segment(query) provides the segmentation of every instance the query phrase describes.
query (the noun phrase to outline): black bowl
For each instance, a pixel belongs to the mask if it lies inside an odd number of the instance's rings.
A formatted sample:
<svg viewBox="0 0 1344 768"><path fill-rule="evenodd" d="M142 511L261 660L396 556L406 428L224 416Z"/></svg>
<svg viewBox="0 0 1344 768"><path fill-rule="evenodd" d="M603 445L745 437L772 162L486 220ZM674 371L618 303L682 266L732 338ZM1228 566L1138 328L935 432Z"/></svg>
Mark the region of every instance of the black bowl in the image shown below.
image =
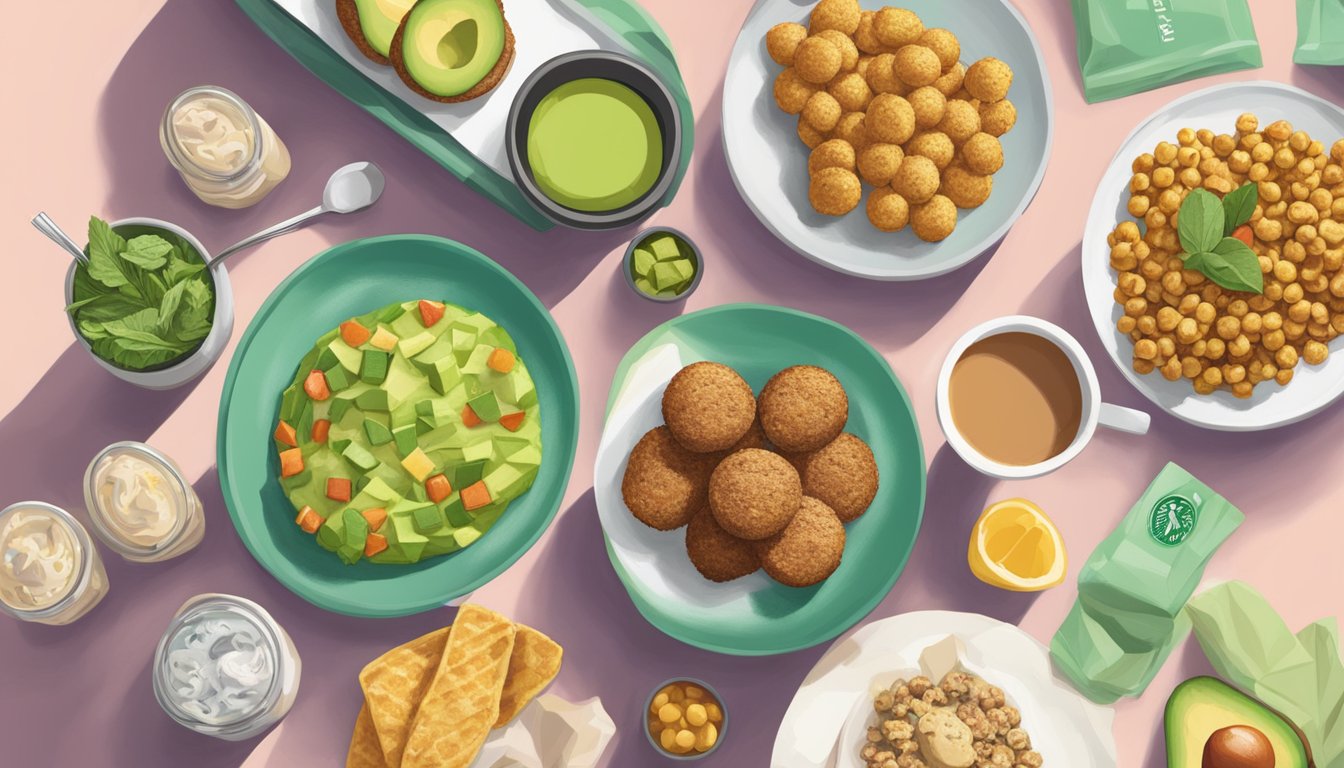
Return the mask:
<svg viewBox="0 0 1344 768"><path fill-rule="evenodd" d="M682 131L679 109L669 91L654 73L638 60L621 54L599 50L573 52L555 57L538 67L521 86L511 106L507 127L506 144L509 163L515 180L531 203L555 222L579 229L592 230L619 228L643 218L658 207L669 190L680 162ZM652 109L658 122L663 146L663 155L658 179L645 194L630 204L614 210L601 212L579 211L560 204L546 196L536 183L527 156L526 147L531 116L541 100L562 84L582 78L599 78L621 83L639 94Z"/></svg>

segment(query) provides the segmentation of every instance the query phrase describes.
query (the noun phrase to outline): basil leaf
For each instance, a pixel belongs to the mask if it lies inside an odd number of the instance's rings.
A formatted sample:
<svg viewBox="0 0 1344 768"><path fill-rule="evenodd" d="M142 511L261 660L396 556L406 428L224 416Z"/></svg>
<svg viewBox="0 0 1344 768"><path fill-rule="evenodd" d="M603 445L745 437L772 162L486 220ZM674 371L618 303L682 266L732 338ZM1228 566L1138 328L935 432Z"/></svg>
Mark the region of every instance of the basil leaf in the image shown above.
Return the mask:
<svg viewBox="0 0 1344 768"><path fill-rule="evenodd" d="M90 342L105 338L107 334L101 322L82 320L78 324L79 332Z"/></svg>
<svg viewBox="0 0 1344 768"><path fill-rule="evenodd" d="M1182 203L1178 216L1178 234L1182 247L1186 253L1193 254L1211 251L1223 236L1224 216L1221 200L1205 189L1195 189L1189 193Z"/></svg>
<svg viewBox="0 0 1344 768"><path fill-rule="evenodd" d="M127 297L119 293L91 297L95 300L79 308L77 314L78 320L102 321L115 320L144 309L143 305L138 301Z"/></svg>
<svg viewBox="0 0 1344 768"><path fill-rule="evenodd" d="M1230 235L1236 228L1249 221L1259 200L1258 185L1252 182L1248 182L1237 189L1229 193L1222 198L1222 204L1224 212L1224 221L1223 236Z"/></svg>
<svg viewBox="0 0 1344 768"><path fill-rule="evenodd" d="M124 259L144 269L155 270L164 266L167 262L167 255L173 250L173 246L166 240L158 235L148 234L132 238L127 244L125 249L121 254Z"/></svg>
<svg viewBox="0 0 1344 768"><path fill-rule="evenodd" d="M1224 289L1256 293L1263 293L1263 276L1256 253L1243 242L1235 238L1228 237L1222 239L1212 251L1191 254L1183 264L1188 269L1196 269Z"/></svg>
<svg viewBox="0 0 1344 768"><path fill-rule="evenodd" d="M178 283L165 291L158 310L158 320L157 327L160 334L166 335L170 332L174 318L180 307L188 283Z"/></svg>
<svg viewBox="0 0 1344 768"><path fill-rule="evenodd" d="M65 307L65 311L73 316L78 309L79 309L103 298L103 295L96 295L75 301Z"/></svg>
<svg viewBox="0 0 1344 768"><path fill-rule="evenodd" d="M164 276L171 286L182 282L188 278L203 271L207 267L203 262L191 263L178 257L175 253L169 260Z"/></svg>
<svg viewBox="0 0 1344 768"><path fill-rule="evenodd" d="M90 220L88 232L89 240L89 257L88 272L90 277L108 288L116 288L126 285L128 280L123 271L118 255L126 245L126 241L114 232L106 222L93 216Z"/></svg>

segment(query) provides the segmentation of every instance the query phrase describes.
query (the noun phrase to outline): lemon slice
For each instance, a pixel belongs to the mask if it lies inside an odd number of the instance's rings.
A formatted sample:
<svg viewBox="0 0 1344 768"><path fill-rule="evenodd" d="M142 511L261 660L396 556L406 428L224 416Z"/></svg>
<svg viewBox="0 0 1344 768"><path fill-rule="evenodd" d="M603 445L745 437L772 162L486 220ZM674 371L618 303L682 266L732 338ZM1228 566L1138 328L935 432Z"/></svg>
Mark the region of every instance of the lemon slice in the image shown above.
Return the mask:
<svg viewBox="0 0 1344 768"><path fill-rule="evenodd" d="M974 526L969 546L968 562L973 573L984 582L1007 590L1025 592L1044 590L1062 583L1067 571L1067 555L1060 532L1041 509L1031 502L1019 497L995 503L986 509Z"/></svg>

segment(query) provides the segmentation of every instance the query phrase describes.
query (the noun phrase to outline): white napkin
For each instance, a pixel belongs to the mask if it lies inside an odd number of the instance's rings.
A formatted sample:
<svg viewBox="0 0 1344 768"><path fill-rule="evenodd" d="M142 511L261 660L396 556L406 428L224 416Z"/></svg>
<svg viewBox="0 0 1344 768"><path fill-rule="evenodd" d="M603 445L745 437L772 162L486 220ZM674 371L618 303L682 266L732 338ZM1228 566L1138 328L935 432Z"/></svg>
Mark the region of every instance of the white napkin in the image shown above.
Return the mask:
<svg viewBox="0 0 1344 768"><path fill-rule="evenodd" d="M580 703L572 703L550 694L536 698L505 728L493 732L472 764L472 768L594 768L605 752L617 728L597 697Z"/></svg>

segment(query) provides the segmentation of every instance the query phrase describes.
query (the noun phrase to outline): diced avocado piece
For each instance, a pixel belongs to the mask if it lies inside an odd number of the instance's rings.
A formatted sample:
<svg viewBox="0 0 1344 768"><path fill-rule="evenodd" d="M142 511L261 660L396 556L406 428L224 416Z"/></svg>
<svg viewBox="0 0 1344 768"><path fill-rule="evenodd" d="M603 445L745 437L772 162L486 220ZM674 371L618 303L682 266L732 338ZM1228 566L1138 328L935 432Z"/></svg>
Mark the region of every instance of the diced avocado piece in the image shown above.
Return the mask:
<svg viewBox="0 0 1344 768"><path fill-rule="evenodd" d="M394 429L403 426L407 426L414 427L416 420L415 404L408 402L404 402L399 404L390 411L390 424Z"/></svg>
<svg viewBox="0 0 1344 768"><path fill-rule="evenodd" d="M418 311L405 311L389 324L389 329L397 336L404 341L426 331L420 320ZM409 357L415 353L402 352ZM431 344L434 337L430 334Z"/></svg>
<svg viewBox="0 0 1344 768"><path fill-rule="evenodd" d="M466 547L481 537L482 533L475 528L471 527L458 528L454 532L454 537L460 547Z"/></svg>
<svg viewBox="0 0 1344 768"><path fill-rule="evenodd" d="M309 400L298 384L284 390L281 401L280 410L280 419L292 424L303 402Z"/></svg>
<svg viewBox="0 0 1344 768"><path fill-rule="evenodd" d="M317 360L316 367L324 371L334 367L340 366L340 361L329 346L321 351Z"/></svg>
<svg viewBox="0 0 1344 768"><path fill-rule="evenodd" d="M485 461L473 461L453 467L452 486L457 489L466 487L482 479L484 473Z"/></svg>
<svg viewBox="0 0 1344 768"><path fill-rule="evenodd" d="M388 393L384 389L375 388L366 390L358 395L355 400L356 405L361 409L367 411L387 412L390 410Z"/></svg>
<svg viewBox="0 0 1344 768"><path fill-rule="evenodd" d="M344 340L337 337L327 344L320 359L324 359L328 357L337 361L351 373L358 372L361 361L361 355L360 351L346 344ZM327 369L330 365L322 365L323 370Z"/></svg>
<svg viewBox="0 0 1344 768"><path fill-rule="evenodd" d="M435 391L445 396L461 379L461 372L454 357L447 357L436 362L426 371L426 375Z"/></svg>
<svg viewBox="0 0 1344 768"><path fill-rule="evenodd" d="M454 536L456 528L449 526L445 526L426 536L429 541L423 554L427 557L451 553L460 549Z"/></svg>
<svg viewBox="0 0 1344 768"><path fill-rule="evenodd" d="M366 47L384 58L389 56L391 42L403 17L413 4L415 0L354 0L359 33L362 38L361 50Z"/></svg>
<svg viewBox="0 0 1344 768"><path fill-rule="evenodd" d="M689 283L694 275L695 270L694 263L688 259L678 259L667 263L671 266L680 274L683 283Z"/></svg>
<svg viewBox="0 0 1344 768"><path fill-rule="evenodd" d="M356 494L362 492L375 478L368 474L364 474L355 479L353 486Z"/></svg>
<svg viewBox="0 0 1344 768"><path fill-rule="evenodd" d="M400 498L398 493L385 481L381 478L373 477L369 481L350 503L352 507L360 510L380 507L384 507Z"/></svg>
<svg viewBox="0 0 1344 768"><path fill-rule="evenodd" d="M371 384L381 384L387 376L389 365L389 355L379 350L373 349L362 350L362 360L360 368L360 377L362 381Z"/></svg>
<svg viewBox="0 0 1344 768"><path fill-rule="evenodd" d="M475 334L479 334L488 331L497 327L497 324L489 318L478 312L473 312L453 320L453 327L468 330Z"/></svg>
<svg viewBox="0 0 1344 768"><path fill-rule="evenodd" d="M493 437L493 450L492 454L506 460L515 453L531 445L531 441L525 438L506 435Z"/></svg>
<svg viewBox="0 0 1344 768"><path fill-rule="evenodd" d="M412 513L416 530L422 534L428 534L444 526L445 520L439 509L434 504L427 504L417 508Z"/></svg>
<svg viewBox="0 0 1344 768"><path fill-rule="evenodd" d="M344 529L341 546L337 548L337 553L345 563L352 564L356 562L362 557L366 538L368 533L368 523L359 512L352 509L345 509L341 514Z"/></svg>
<svg viewBox="0 0 1344 768"><path fill-rule="evenodd" d="M413 514L409 512L395 511L389 511L389 519L390 525L384 525L383 532L388 540L389 548L386 552L395 551L394 561L412 562L419 560L427 543L427 539L415 529Z"/></svg>
<svg viewBox="0 0 1344 768"><path fill-rule="evenodd" d="M632 265L634 273L637 277L647 277L655 262L656 258L650 249L643 247L638 247L633 250Z"/></svg>
<svg viewBox="0 0 1344 768"><path fill-rule="evenodd" d="M654 266L653 275L653 284L659 291L674 290L682 285L683 281L680 273L672 264L672 262L660 262Z"/></svg>
<svg viewBox="0 0 1344 768"><path fill-rule="evenodd" d="M473 331L457 327L453 327L451 334L451 340L452 346L455 352L461 355L469 354L475 347L477 334ZM460 358L465 362L465 357Z"/></svg>
<svg viewBox="0 0 1344 768"><path fill-rule="evenodd" d="M412 484L410 488L409 498L421 502L425 502L429 501L427 492L425 488L422 484Z"/></svg>
<svg viewBox="0 0 1344 768"><path fill-rule="evenodd" d="M507 457L507 462L515 466L524 467L535 467L540 465L542 456L540 447L536 445L529 445Z"/></svg>
<svg viewBox="0 0 1344 768"><path fill-rule="evenodd" d="M338 392L346 389L354 383L355 378L343 365L337 364L325 370L325 376L329 389L334 392Z"/></svg>
<svg viewBox="0 0 1344 768"><path fill-rule="evenodd" d="M486 344L478 344L472 351L466 362L461 368L462 373L479 376L485 374L490 370L488 366L488 360L491 354L494 350L494 347Z"/></svg>
<svg viewBox="0 0 1344 768"><path fill-rule="evenodd" d="M342 518L341 514L333 514L327 518L318 530L316 537L319 545L330 551L336 551L344 541Z"/></svg>
<svg viewBox="0 0 1344 768"><path fill-rule="evenodd" d="M435 467L433 461L429 459L422 449L417 448L401 461L402 467L415 478L416 482L423 482L428 476L434 472Z"/></svg>
<svg viewBox="0 0 1344 768"><path fill-rule="evenodd" d="M496 388L496 394L503 400L523 409L529 408L536 403L536 391L530 376L520 364L500 381Z"/></svg>
<svg viewBox="0 0 1344 768"><path fill-rule="evenodd" d="M682 257L682 251L676 237L668 233L663 233L654 236L645 241L644 245L650 249L655 257L660 262L667 261Z"/></svg>
<svg viewBox="0 0 1344 768"><path fill-rule="evenodd" d="M455 435L457 431L456 425L445 421L438 427L419 436L419 440L424 444L427 450L437 450L450 447L448 443Z"/></svg>
<svg viewBox="0 0 1344 768"><path fill-rule="evenodd" d="M344 450L341 455L348 461L356 467L366 472L373 470L379 463L377 458L372 455L369 451L357 443L351 442Z"/></svg>
<svg viewBox="0 0 1344 768"><path fill-rule="evenodd" d="M363 425L364 432L369 442L375 446L383 445L393 440L393 435L386 425L380 422L370 418L365 418Z"/></svg>
<svg viewBox="0 0 1344 768"><path fill-rule="evenodd" d="M635 280L635 285L638 290L648 295L657 295L657 290L653 283L649 279L641 277Z"/></svg>
<svg viewBox="0 0 1344 768"><path fill-rule="evenodd" d="M351 408L354 404L355 400L351 397L335 397L330 401L330 405L328 413L328 419L334 423L338 423Z"/></svg>
<svg viewBox="0 0 1344 768"><path fill-rule="evenodd" d="M462 447L463 462L486 462L494 456L494 447L493 442L487 438Z"/></svg>
<svg viewBox="0 0 1344 768"><path fill-rule="evenodd" d="M390 407L396 407L409 398L421 395L423 391L423 379L408 366L393 363L381 388L388 393Z"/></svg>
<svg viewBox="0 0 1344 768"><path fill-rule="evenodd" d="M529 475L514 466L506 463L498 467L486 475L483 479L492 499L499 499L510 498L520 493L530 479Z"/></svg>
<svg viewBox="0 0 1344 768"><path fill-rule="evenodd" d="M338 455L342 455L347 447L352 443L352 440L347 438L337 438L335 439L330 439L329 442L330 447L333 452Z"/></svg>
<svg viewBox="0 0 1344 768"><path fill-rule="evenodd" d="M313 421L314 421L314 405L312 400L308 398L302 407L293 425L300 442L310 440Z"/></svg>
<svg viewBox="0 0 1344 768"><path fill-rule="evenodd" d="M497 422L502 412L499 403L493 391L486 391L468 400L468 405L480 420L487 423Z"/></svg>
<svg viewBox="0 0 1344 768"><path fill-rule="evenodd" d="M403 337L399 343L398 348L403 356L410 358L418 354L426 349L436 341L436 337L431 333L422 330L416 335L408 337Z"/></svg>
<svg viewBox="0 0 1344 768"><path fill-rule="evenodd" d="M407 311L404 305L400 304L392 304L381 310L375 317L376 322L386 324L394 323L397 319L403 316Z"/></svg>
<svg viewBox="0 0 1344 768"><path fill-rule="evenodd" d="M410 424L395 428L391 431L392 437L395 442L398 454L403 458L409 455L418 446L416 429L414 424Z"/></svg>
<svg viewBox="0 0 1344 768"><path fill-rule="evenodd" d="M453 346L450 339L438 338L428 347L412 358L411 362L424 373L438 361L446 359L455 361Z"/></svg>
<svg viewBox="0 0 1344 768"><path fill-rule="evenodd" d="M449 525L456 528L466 526L471 523L473 518L465 509L460 499L460 495L455 491L445 502L443 510L444 515L447 520Z"/></svg>

